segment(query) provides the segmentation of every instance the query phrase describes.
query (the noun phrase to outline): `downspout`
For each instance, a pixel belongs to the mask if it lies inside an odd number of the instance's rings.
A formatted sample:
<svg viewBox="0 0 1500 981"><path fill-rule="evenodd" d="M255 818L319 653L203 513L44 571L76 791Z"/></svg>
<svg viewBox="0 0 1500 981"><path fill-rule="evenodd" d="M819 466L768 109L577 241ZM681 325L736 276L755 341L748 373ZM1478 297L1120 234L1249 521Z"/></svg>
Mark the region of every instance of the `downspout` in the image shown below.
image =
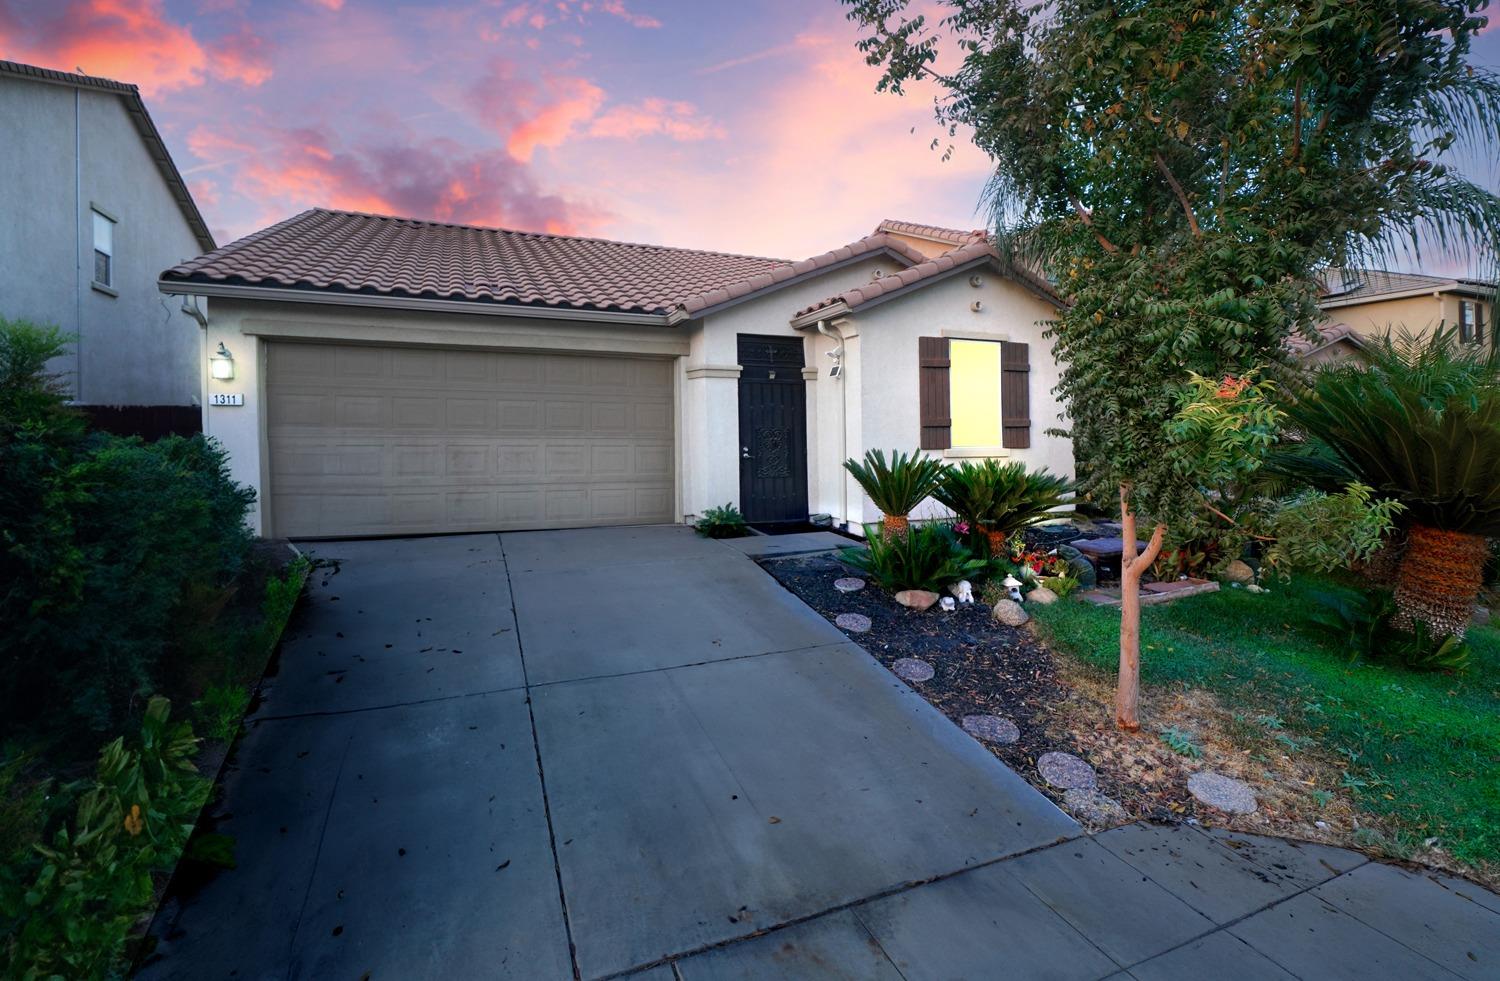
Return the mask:
<svg viewBox="0 0 1500 981"><path fill-rule="evenodd" d="M197 365L200 376L200 427L205 436L209 435L208 418L208 397L207 346L208 340L207 335L208 319L200 305L198 295L184 295L180 311L191 317L200 327L200 355Z"/></svg>
<svg viewBox="0 0 1500 981"><path fill-rule="evenodd" d="M82 404L82 282L83 270L82 247L81 176L81 128L80 89L74 86L75 132L75 333L74 337L75 357L75 376L73 386L73 402Z"/></svg>
<svg viewBox="0 0 1500 981"><path fill-rule="evenodd" d="M834 361L836 377L841 387L840 447L838 477L840 485L840 513L844 529L848 532L848 480L842 469L843 461L847 459L847 387L844 383L842 368L845 349L845 340L840 332L830 329L825 320L819 319L816 324L817 331L822 335L835 341L837 346L829 355Z"/></svg>

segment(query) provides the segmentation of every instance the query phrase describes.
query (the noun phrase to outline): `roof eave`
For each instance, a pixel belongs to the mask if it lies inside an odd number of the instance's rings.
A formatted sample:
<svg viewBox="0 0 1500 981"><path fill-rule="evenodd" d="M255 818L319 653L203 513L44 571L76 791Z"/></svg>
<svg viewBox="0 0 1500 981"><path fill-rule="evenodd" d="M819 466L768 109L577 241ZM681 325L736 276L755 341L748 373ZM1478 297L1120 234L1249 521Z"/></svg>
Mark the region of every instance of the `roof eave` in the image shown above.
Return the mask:
<svg viewBox="0 0 1500 981"><path fill-rule="evenodd" d="M480 301L273 287L163 278L158 280L159 291L169 295L191 295L263 301L471 314L534 319L581 321L647 326L673 326L677 323L666 313L643 313L558 307L548 307Z"/></svg>
<svg viewBox="0 0 1500 981"><path fill-rule="evenodd" d="M840 300L829 305L792 318L789 324L795 329L804 329L815 326L819 322L849 316L851 309L845 301Z"/></svg>
<svg viewBox="0 0 1500 981"><path fill-rule="evenodd" d="M678 304L673 313L681 313L675 322L690 319L699 319L722 312L740 304L840 269L879 257L889 258L908 267L916 264L911 258L887 246L881 247L852 255L835 263L810 269L796 275L769 284L759 289L698 310L690 314Z"/></svg>
<svg viewBox="0 0 1500 981"><path fill-rule="evenodd" d="M1452 280L1401 290L1369 294L1361 296L1335 296L1320 300L1318 305L1323 309L1329 309L1446 293L1458 293L1469 296L1484 297L1493 292L1494 287L1488 287L1481 283Z"/></svg>

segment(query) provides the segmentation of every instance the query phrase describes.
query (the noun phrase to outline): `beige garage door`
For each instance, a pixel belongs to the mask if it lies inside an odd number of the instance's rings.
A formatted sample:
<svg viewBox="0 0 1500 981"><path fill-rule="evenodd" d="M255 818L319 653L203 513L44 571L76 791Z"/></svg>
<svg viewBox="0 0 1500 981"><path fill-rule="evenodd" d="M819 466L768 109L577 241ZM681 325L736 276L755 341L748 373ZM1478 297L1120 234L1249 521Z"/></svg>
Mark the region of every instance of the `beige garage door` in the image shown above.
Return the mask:
<svg viewBox="0 0 1500 981"><path fill-rule="evenodd" d="M267 385L272 526L277 535L295 537L348 536L571 527L662 522L674 520L672 368L669 361L615 357L461 351L345 345L274 343L268 346Z"/></svg>

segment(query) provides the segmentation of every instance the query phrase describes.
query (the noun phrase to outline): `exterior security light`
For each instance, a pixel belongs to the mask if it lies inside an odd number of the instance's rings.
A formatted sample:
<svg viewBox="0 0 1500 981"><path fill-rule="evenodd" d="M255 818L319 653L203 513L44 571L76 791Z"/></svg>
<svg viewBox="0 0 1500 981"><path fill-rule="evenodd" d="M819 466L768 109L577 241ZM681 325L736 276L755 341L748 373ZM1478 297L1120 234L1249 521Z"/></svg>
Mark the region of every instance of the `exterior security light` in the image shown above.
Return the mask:
<svg viewBox="0 0 1500 981"><path fill-rule="evenodd" d="M212 378L223 381L232 380L234 376L234 363L232 353L220 342L217 352L209 357Z"/></svg>

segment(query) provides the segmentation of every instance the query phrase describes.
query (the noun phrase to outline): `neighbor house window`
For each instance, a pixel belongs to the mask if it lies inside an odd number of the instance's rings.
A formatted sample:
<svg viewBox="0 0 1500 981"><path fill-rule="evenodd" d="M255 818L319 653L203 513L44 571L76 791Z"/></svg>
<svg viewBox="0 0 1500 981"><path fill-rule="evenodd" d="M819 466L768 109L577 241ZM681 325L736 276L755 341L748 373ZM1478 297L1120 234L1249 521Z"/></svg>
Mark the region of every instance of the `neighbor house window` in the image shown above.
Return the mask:
<svg viewBox="0 0 1500 981"><path fill-rule="evenodd" d="M111 218L95 210L92 212L93 226L94 269L93 278L94 283L107 287L113 287L113 229L116 222Z"/></svg>
<svg viewBox="0 0 1500 981"><path fill-rule="evenodd" d="M1484 312L1482 304L1476 301L1460 301L1459 311L1460 315L1459 320L1460 338L1462 342L1478 344L1484 342Z"/></svg>
<svg viewBox="0 0 1500 981"><path fill-rule="evenodd" d="M1002 373L1001 342L951 339L950 344L950 367L951 445L956 448L999 447L1002 443L1002 416L1001 385Z"/></svg>

